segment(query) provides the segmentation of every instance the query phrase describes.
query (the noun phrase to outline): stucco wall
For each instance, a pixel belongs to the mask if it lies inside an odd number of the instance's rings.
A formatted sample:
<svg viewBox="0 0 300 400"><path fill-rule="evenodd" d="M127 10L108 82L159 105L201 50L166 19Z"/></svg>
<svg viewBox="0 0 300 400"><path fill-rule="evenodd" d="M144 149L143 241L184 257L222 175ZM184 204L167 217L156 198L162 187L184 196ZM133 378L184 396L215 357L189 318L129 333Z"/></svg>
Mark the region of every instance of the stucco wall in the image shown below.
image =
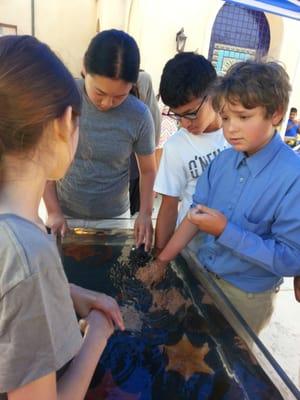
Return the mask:
<svg viewBox="0 0 300 400"><path fill-rule="evenodd" d="M209 44L211 28L215 17L222 4L220 1L211 0L208 2L204 1L190 0L184 4L181 0L139 0L139 8L136 4L133 8L129 25L129 33L133 34L137 40L141 49L142 63L142 67L152 75L154 86L157 90L159 82L162 69L167 60L176 54L176 34L183 26L187 39L185 49L187 51L197 51L207 56ZM138 0L133 0L133 3L138 3Z"/></svg>
<svg viewBox="0 0 300 400"><path fill-rule="evenodd" d="M36 35L39 39L48 43L60 56L75 75L79 76L82 65L82 58L90 40L96 34L97 13L96 0L53 0L49 1L41 0L36 0Z"/></svg>
<svg viewBox="0 0 300 400"><path fill-rule="evenodd" d="M220 0L188 0L184 2L180 0L42 0L35 0L35 31L38 38L48 43L61 57L76 76L80 73L83 55L90 40L96 33L98 19L99 21L98 29L102 30L112 28L122 29L133 35L140 46L142 62L142 68L146 69L152 76L155 90L157 91L162 69L166 61L176 53L175 35L183 26L187 37L185 50L196 50L207 57L211 31L216 15L224 3ZM298 40L298 32L300 28L300 22L272 15L266 14L271 30L270 58L283 62L294 83L294 90L292 96L291 103L300 109L300 45ZM31 33L31 0L0 0L0 22L18 25L18 34ZM297 72L297 63L299 67Z"/></svg>
<svg viewBox="0 0 300 400"><path fill-rule="evenodd" d="M18 34L31 34L31 4L30 0L0 0L0 22L3 23L13 25L17 25Z"/></svg>
<svg viewBox="0 0 300 400"><path fill-rule="evenodd" d="M211 31L216 15L225 2L218 0L203 1L195 0L189 0L184 3L180 0L132 0L131 14L129 15L128 30L137 40L141 50L142 60L142 67L148 71L152 76L155 89L158 89L161 72L166 61L176 53L175 35L183 26L187 37L185 50L190 51L196 50L207 57L210 41ZM266 13L271 31L271 40L269 54L270 59L282 62L285 66L293 82L293 92L291 98L291 103L300 109L300 45L297 40L297 36L300 29L300 22Z"/></svg>
<svg viewBox="0 0 300 400"><path fill-rule="evenodd" d="M284 18L283 21L283 31L282 44L279 55L279 60L283 62L290 77L292 82L293 90L290 101L290 105L297 107L300 111L300 43L298 38L300 30L300 21L297 21Z"/></svg>
<svg viewBox="0 0 300 400"><path fill-rule="evenodd" d="M97 5L97 15L99 19L99 26L101 31L104 30L113 28L127 31L128 29L129 16L130 10L133 4L131 0L98 0Z"/></svg>

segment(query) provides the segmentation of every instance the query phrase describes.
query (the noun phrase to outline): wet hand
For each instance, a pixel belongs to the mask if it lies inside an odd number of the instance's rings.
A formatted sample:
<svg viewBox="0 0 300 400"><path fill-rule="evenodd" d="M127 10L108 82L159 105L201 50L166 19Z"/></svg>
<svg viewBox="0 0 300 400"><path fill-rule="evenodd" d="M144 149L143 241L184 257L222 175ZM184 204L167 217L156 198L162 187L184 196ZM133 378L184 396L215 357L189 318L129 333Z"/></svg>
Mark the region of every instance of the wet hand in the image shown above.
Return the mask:
<svg viewBox="0 0 300 400"><path fill-rule="evenodd" d="M61 235L63 238L68 230L68 227L64 216L63 213L57 212L54 213L49 213L46 223L46 226L50 228L52 233L55 234Z"/></svg>
<svg viewBox="0 0 300 400"><path fill-rule="evenodd" d="M92 310L85 319L81 319L79 322L80 330L84 333L85 337L89 332L94 332L99 334L99 335L107 340L111 336L114 331L114 325L111 319L104 313L99 310Z"/></svg>
<svg viewBox="0 0 300 400"><path fill-rule="evenodd" d="M153 232L152 219L151 215L142 214L140 213L136 219L135 221L134 228L135 242L136 240L136 247L138 247L142 244L144 243L145 247L145 251L150 251L152 244Z"/></svg>
<svg viewBox="0 0 300 400"><path fill-rule="evenodd" d="M198 228L202 231L217 237L221 235L225 228L227 224L227 219L224 214L223 214L217 210L207 207L203 205L196 205L196 207L192 208L189 212L187 216L189 221L198 226Z"/></svg>
<svg viewBox="0 0 300 400"><path fill-rule="evenodd" d="M298 302L300 302L300 276L296 276L295 278L294 276L294 291L295 297Z"/></svg>
<svg viewBox="0 0 300 400"><path fill-rule="evenodd" d="M162 281L165 276L167 267L169 262L165 262L158 259L157 259L147 265L146 266L139 269L138 270L136 274L137 279L141 280L145 285L153 286L161 281Z"/></svg>
<svg viewBox="0 0 300 400"><path fill-rule="evenodd" d="M107 317L113 321L121 330L124 330L125 328L123 320L120 309L116 301L111 297L103 293L96 292L76 286L71 284L70 286L71 292L71 296L73 301L74 307L79 316L85 318L93 309L103 311Z"/></svg>

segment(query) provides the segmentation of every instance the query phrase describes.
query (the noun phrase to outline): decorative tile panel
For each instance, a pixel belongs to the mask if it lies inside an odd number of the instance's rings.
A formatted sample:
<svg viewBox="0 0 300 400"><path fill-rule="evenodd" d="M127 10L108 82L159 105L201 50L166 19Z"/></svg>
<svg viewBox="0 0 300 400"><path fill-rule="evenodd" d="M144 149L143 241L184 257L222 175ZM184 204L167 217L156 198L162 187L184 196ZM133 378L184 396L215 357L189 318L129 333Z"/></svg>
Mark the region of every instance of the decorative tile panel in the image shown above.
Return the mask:
<svg viewBox="0 0 300 400"><path fill-rule="evenodd" d="M231 4L225 4L220 10L214 22L211 38L209 53L209 58L212 62L217 70L218 74L224 74L231 64L250 58L254 58L258 59L264 56L268 53L270 42L270 31L268 22L263 12L248 9L247 7Z"/></svg>

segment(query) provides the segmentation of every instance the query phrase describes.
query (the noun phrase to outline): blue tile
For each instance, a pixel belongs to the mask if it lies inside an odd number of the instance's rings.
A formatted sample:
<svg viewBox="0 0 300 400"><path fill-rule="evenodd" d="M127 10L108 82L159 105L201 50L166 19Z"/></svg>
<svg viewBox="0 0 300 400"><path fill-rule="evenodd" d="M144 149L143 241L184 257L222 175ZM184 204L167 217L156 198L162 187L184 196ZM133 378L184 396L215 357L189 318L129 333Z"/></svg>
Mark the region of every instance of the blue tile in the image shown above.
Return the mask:
<svg viewBox="0 0 300 400"><path fill-rule="evenodd" d="M232 4L225 3L219 12L214 23L211 38L209 53L209 59L212 59L213 52L215 43L219 43L224 45L224 50L220 50L223 56L229 57L242 60L249 57L251 55L242 55L242 50L237 52L237 55L232 49L228 50L228 46L233 46L248 49L252 49L261 55L265 55L268 53L270 42L270 32L267 20L263 12L247 9L246 7Z"/></svg>

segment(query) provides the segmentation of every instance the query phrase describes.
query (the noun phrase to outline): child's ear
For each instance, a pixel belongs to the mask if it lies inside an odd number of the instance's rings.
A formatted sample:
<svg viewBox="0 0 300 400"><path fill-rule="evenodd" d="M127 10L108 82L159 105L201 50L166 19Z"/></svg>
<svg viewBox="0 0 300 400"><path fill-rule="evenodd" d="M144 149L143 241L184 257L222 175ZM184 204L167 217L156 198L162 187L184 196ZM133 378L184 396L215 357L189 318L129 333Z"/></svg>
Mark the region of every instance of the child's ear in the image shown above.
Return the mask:
<svg viewBox="0 0 300 400"><path fill-rule="evenodd" d="M72 106L68 106L60 117L55 119L54 122L54 127L57 137L65 142L68 142L71 135L73 131L72 110Z"/></svg>
<svg viewBox="0 0 300 400"><path fill-rule="evenodd" d="M273 126L277 126L282 122L284 115L284 113L281 107L280 109L276 110L273 114L271 120L272 118L272 124Z"/></svg>
<svg viewBox="0 0 300 400"><path fill-rule="evenodd" d="M81 73L80 74L83 79L85 78L86 74L86 70L84 65L83 64L81 71Z"/></svg>

